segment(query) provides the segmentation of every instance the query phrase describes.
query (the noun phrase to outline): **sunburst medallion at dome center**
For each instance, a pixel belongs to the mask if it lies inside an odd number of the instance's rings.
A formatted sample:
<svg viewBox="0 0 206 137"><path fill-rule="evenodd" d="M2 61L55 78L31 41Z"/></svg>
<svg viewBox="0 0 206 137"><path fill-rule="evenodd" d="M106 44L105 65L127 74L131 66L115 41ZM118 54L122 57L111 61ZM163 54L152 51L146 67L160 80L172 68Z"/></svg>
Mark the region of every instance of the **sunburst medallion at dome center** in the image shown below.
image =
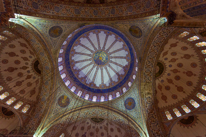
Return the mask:
<svg viewBox="0 0 206 137"><path fill-rule="evenodd" d="M103 51L97 51L93 56L93 58L94 62L98 65L105 65L108 61L108 55Z"/></svg>

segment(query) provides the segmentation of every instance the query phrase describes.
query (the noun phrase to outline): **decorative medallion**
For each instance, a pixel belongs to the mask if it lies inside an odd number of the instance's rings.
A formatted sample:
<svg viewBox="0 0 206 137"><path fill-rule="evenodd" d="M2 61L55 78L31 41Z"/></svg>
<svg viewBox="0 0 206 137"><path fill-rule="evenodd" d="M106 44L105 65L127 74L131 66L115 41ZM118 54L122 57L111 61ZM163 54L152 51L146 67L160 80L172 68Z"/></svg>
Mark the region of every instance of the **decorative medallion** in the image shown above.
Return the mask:
<svg viewBox="0 0 206 137"><path fill-rule="evenodd" d="M15 117L15 114L10 110L4 107L0 107L1 112L0 110L0 116L6 119L9 119Z"/></svg>
<svg viewBox="0 0 206 137"><path fill-rule="evenodd" d="M164 63L163 63L159 61L158 60L156 68L156 72L155 76L156 78L160 77L163 73L165 69Z"/></svg>
<svg viewBox="0 0 206 137"><path fill-rule="evenodd" d="M97 51L95 54L94 52L93 59L97 66L98 65L105 65L108 61L108 56L105 52L100 50L101 51Z"/></svg>
<svg viewBox="0 0 206 137"><path fill-rule="evenodd" d="M34 60L33 65L33 70L39 75L41 75L41 69L42 69L40 64L38 60Z"/></svg>
<svg viewBox="0 0 206 137"><path fill-rule="evenodd" d="M126 109L130 110L134 109L134 108L136 105L136 103L134 99L130 97L126 99L124 103Z"/></svg>
<svg viewBox="0 0 206 137"><path fill-rule="evenodd" d="M70 102L69 98L65 95L64 95L60 97L59 96L58 103L59 106L64 108L64 107L68 106Z"/></svg>
<svg viewBox="0 0 206 137"><path fill-rule="evenodd" d="M91 118L92 121L96 123L101 123L105 120L102 118Z"/></svg>
<svg viewBox="0 0 206 137"><path fill-rule="evenodd" d="M182 118L178 123L179 124L184 127L190 127L195 126L195 123L196 125L198 118L197 120L197 116L193 115L195 116L190 116Z"/></svg>
<svg viewBox="0 0 206 137"><path fill-rule="evenodd" d="M49 31L49 35L54 38L58 37L62 34L63 30L60 26L54 26L50 28Z"/></svg>
<svg viewBox="0 0 206 137"><path fill-rule="evenodd" d="M60 74L67 87L73 92L79 96L88 100L96 102L101 101L101 102L113 99L119 96L128 90L135 78L137 70L137 62L136 55L134 51L133 47L126 37L119 31L108 26L102 25L88 25L80 28L68 36L67 40L63 44L62 48L61 48L58 60L59 64L59 68Z"/></svg>
<svg viewBox="0 0 206 137"><path fill-rule="evenodd" d="M129 30L130 34L135 37L138 38L140 38L142 36L142 32L140 28L138 26L134 26L134 25L130 27Z"/></svg>

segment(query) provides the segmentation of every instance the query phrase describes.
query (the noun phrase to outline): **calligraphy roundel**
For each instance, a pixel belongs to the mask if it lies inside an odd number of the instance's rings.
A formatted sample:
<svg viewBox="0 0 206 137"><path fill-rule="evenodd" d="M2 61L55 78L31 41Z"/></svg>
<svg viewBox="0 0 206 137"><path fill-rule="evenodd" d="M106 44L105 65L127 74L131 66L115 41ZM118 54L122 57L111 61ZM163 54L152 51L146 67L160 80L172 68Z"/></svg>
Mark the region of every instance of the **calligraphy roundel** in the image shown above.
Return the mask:
<svg viewBox="0 0 206 137"><path fill-rule="evenodd" d="M64 107L68 106L70 102L69 98L65 95L62 95L60 98L59 96L58 103L59 106L64 108Z"/></svg>
<svg viewBox="0 0 206 137"><path fill-rule="evenodd" d="M111 27L103 25L88 25L80 28L75 31L67 37L62 46L59 53L58 63L59 67L60 75L64 82L67 87L74 93L80 97L94 102L101 102L113 99L120 96L126 92L132 84L136 76L138 61L136 57L135 51L132 45L128 39L119 31Z"/></svg>
<svg viewBox="0 0 206 137"><path fill-rule="evenodd" d="M134 108L136 105L136 103L134 99L130 97L126 99L124 104L126 109L130 110L134 109Z"/></svg>
<svg viewBox="0 0 206 137"><path fill-rule="evenodd" d="M54 26L50 28L49 31L49 35L54 38L58 37L62 34L63 30L60 26Z"/></svg>

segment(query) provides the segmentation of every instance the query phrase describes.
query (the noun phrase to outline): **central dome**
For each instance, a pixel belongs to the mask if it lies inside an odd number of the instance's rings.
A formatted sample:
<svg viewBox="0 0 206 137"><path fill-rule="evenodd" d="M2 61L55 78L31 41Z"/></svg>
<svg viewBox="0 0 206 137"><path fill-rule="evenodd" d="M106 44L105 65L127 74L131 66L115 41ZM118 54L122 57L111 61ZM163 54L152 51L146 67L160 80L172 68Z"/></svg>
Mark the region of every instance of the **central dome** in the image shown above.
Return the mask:
<svg viewBox="0 0 206 137"><path fill-rule="evenodd" d="M68 37L64 42L60 50L58 61L60 74L67 87L73 92L82 98L96 102L101 101L101 102L114 99L127 91L132 84L136 76L137 68L137 62L136 55L133 48L131 44L128 40L122 33L115 29L104 25L89 25L78 29L68 36Z"/></svg>

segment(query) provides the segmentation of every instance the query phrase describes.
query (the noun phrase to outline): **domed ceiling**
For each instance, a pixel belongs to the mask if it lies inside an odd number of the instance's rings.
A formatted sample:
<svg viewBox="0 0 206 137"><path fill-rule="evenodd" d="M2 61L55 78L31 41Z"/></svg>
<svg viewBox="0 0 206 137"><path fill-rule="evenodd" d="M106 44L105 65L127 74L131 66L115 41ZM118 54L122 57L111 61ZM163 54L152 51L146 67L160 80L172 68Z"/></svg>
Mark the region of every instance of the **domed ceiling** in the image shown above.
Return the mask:
<svg viewBox="0 0 206 137"><path fill-rule="evenodd" d="M206 129L205 131L206 125L205 127L206 121L206 115L204 114L196 114L198 115L193 115L185 117L179 120L174 126L171 131L170 136L171 137L177 137L181 135L183 137L205 137L206 133Z"/></svg>
<svg viewBox="0 0 206 137"><path fill-rule="evenodd" d="M205 92L202 88L205 82L204 68L203 67L205 62L204 59L204 54L203 49L205 48L197 45L198 44L203 44L199 38L188 32L184 33L178 33L174 35L168 40L161 53L159 59L157 63L156 74L156 91L158 106L166 120L167 119L171 120L173 118L182 116L182 115L190 112L199 106L204 101L199 98L199 96L205 97L204 96ZM168 116L170 115L171 117L165 117L165 113Z"/></svg>
<svg viewBox="0 0 206 137"><path fill-rule="evenodd" d="M66 86L73 92L79 96L85 99L90 100L95 102L111 100L121 95L127 91L136 77L137 67L137 62L136 55L134 51L133 47L126 37L120 32L110 27L103 25L88 25L77 30L68 36L68 38L64 42L60 50L58 61L60 74Z"/></svg>
<svg viewBox="0 0 206 137"><path fill-rule="evenodd" d="M1 106L0 107L0 124L1 122L0 127L0 134L8 134L12 132L13 133L18 132L17 130L21 125L22 124L19 117L12 111L9 109L5 107Z"/></svg>
<svg viewBox="0 0 206 137"><path fill-rule="evenodd" d="M38 99L38 96L41 89L41 78L42 68L37 56L27 41L22 38L18 37L10 32L8 31L4 31L6 35L4 36L8 38L3 42L2 43L2 47L0 50L0 60L1 64L0 71L0 84L3 88L0 93L2 94L1 96L1 100L2 100L7 104L12 106L16 104L17 105L16 109L21 110L25 113L24 109L23 108L25 105L30 107L31 108Z"/></svg>
<svg viewBox="0 0 206 137"><path fill-rule="evenodd" d="M59 136L61 135L65 137L139 137L139 134L132 129L134 128L128 127L126 129L112 121L110 121L100 118L91 118L89 119L81 120L72 124L68 126L65 130L61 131Z"/></svg>

